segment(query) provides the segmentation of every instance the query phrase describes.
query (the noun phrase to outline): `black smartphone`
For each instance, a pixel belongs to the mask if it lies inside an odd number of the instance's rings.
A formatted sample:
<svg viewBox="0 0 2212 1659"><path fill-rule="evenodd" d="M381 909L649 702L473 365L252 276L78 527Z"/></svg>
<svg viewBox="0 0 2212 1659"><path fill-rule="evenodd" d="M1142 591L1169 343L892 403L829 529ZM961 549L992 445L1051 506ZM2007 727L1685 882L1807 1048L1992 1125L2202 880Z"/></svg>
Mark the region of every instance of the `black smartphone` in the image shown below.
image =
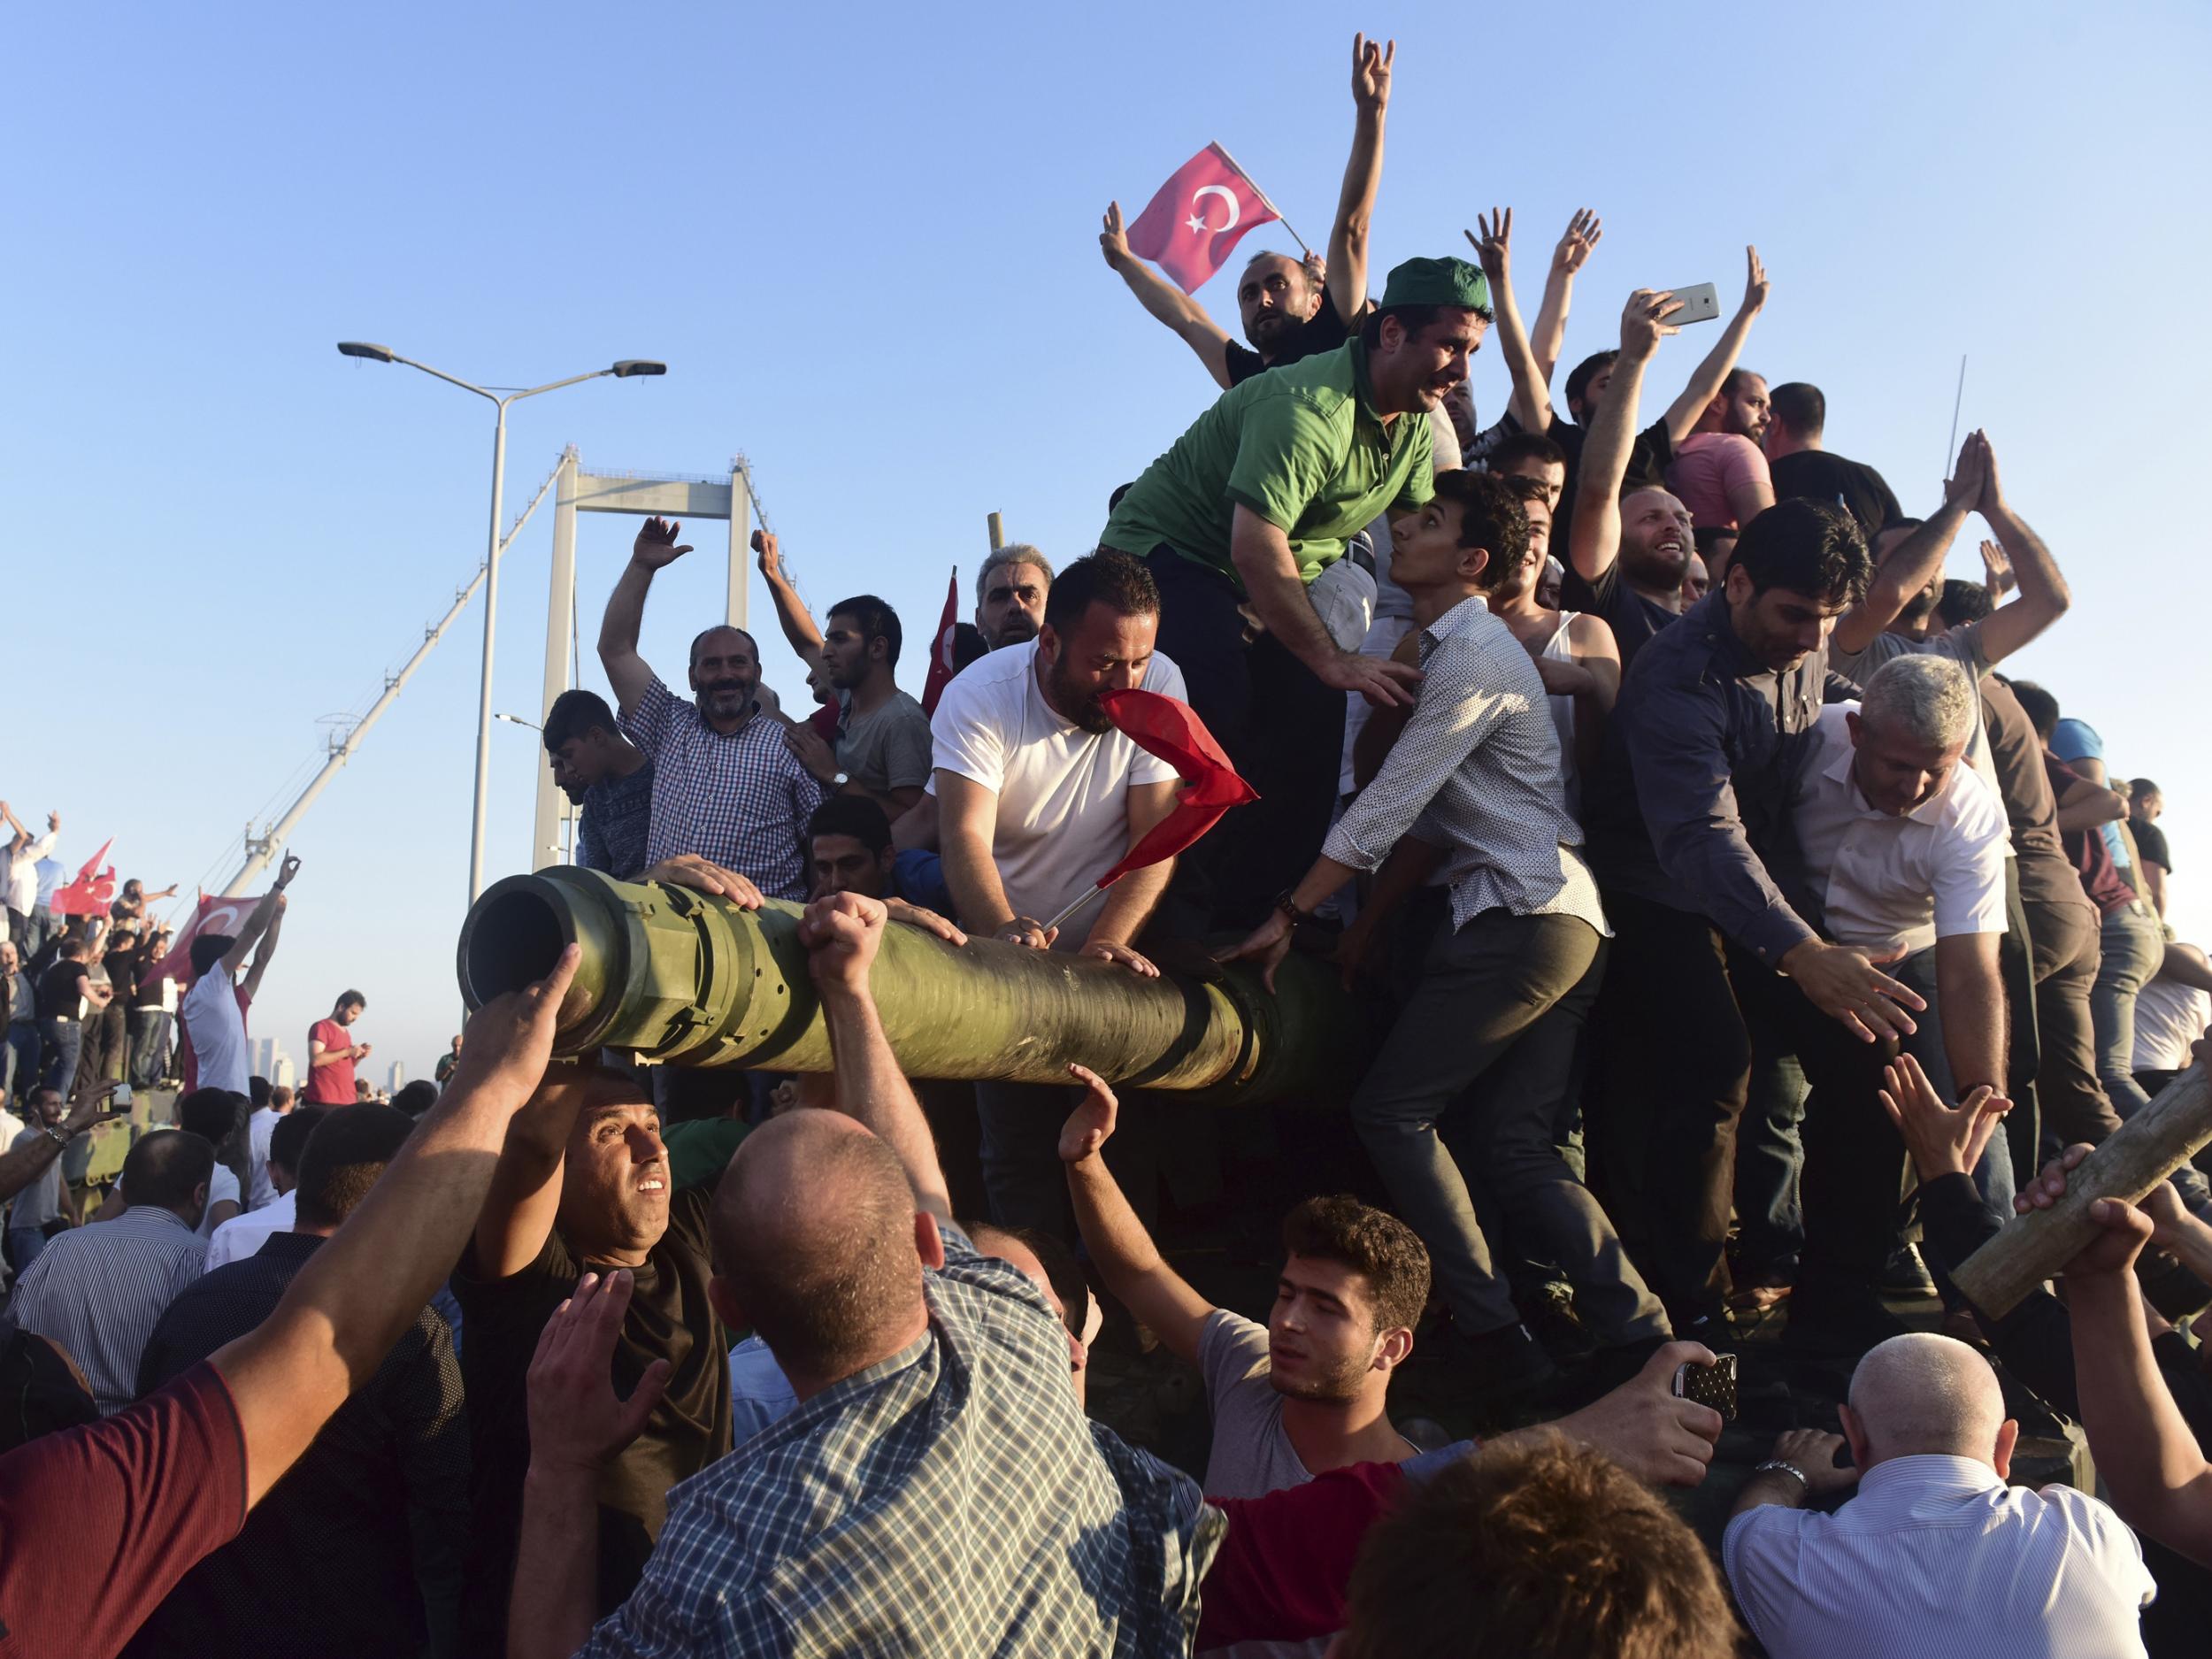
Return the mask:
<svg viewBox="0 0 2212 1659"><path fill-rule="evenodd" d="M1724 1353L1710 1365L1685 1361L1674 1372L1672 1394L1713 1408L1727 1421L1732 1422L1738 1416L1737 1356Z"/></svg>

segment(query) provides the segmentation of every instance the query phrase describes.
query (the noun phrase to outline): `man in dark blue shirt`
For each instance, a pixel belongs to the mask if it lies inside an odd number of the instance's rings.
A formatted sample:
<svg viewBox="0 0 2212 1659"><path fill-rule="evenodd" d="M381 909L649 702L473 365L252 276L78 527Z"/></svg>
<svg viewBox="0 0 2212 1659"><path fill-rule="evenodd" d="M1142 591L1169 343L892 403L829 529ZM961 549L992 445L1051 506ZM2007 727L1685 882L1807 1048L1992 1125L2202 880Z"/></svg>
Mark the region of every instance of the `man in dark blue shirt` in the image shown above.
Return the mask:
<svg viewBox="0 0 2212 1659"><path fill-rule="evenodd" d="M588 690L571 689L557 698L548 712L542 735L556 781L583 809L578 829L578 864L624 880L638 879L645 870L654 777L650 758L619 733L613 712L601 697Z"/></svg>
<svg viewBox="0 0 2212 1659"><path fill-rule="evenodd" d="M1603 1109L1592 1126L1592 1171L1623 1233L1686 1338L1720 1332L1736 1121L1745 1107L1752 1042L1746 1015L1778 1032L1801 1030L1808 1003L1865 1043L1909 1030L1922 1000L1855 950L1822 941L1819 908L1806 883L1789 812L1824 703L1857 692L1826 670L1826 641L1835 618L1864 593L1871 571L1863 537L1841 509L1796 500L1768 509L1745 526L1724 585L1643 645L1624 681L1599 772L1585 789L1589 850L1617 934L1602 1002L1592 1023L1609 1045ZM1821 1317L1816 1183L1841 1171L1832 1162L1816 1172L1817 1133L1808 1118L1807 1257L1791 1328ZM1858 1312L1857 1287L1837 1287L1837 1299Z"/></svg>

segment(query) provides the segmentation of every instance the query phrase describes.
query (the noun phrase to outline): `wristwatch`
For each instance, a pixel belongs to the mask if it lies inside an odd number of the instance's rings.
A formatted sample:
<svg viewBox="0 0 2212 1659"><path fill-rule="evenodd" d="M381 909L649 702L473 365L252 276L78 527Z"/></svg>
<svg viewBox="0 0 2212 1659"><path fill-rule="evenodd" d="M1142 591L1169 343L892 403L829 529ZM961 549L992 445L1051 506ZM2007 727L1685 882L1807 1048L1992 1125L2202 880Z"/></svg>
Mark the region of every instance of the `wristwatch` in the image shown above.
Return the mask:
<svg viewBox="0 0 2212 1659"><path fill-rule="evenodd" d="M1294 888L1286 888L1274 900L1273 908L1285 915L1294 926L1313 920L1313 913L1301 910L1294 902Z"/></svg>
<svg viewBox="0 0 2212 1659"><path fill-rule="evenodd" d="M56 1126L49 1125L41 1125L42 1129L58 1146L65 1149L69 1143L71 1137Z"/></svg>
<svg viewBox="0 0 2212 1659"><path fill-rule="evenodd" d="M831 787L841 790L850 782L850 775L841 769L835 772L831 781Z"/></svg>

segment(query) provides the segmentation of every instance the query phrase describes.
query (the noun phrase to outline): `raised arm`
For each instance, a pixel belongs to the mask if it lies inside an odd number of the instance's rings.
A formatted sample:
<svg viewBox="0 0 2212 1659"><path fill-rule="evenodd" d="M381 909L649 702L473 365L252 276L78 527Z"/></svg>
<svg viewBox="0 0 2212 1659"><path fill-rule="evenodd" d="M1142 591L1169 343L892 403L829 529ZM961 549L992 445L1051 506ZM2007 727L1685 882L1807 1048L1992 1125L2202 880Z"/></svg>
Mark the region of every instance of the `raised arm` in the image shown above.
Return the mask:
<svg viewBox="0 0 2212 1659"><path fill-rule="evenodd" d="M1993 664L2024 647L2054 625L2070 608L2070 593L2046 544L2018 516L2003 495L1993 451L1985 444L1985 463L1979 511L1994 533L2018 587L2017 598L1994 611L1981 625L1980 638L1984 657Z"/></svg>
<svg viewBox="0 0 2212 1659"><path fill-rule="evenodd" d="M1678 446L1691 434L1735 366L1754 321L1768 298L1770 283L1755 247L1747 247L1747 286L1743 300L1715 346L1693 373L1683 393L1669 409L1664 418L1671 445Z"/></svg>
<svg viewBox="0 0 2212 1659"><path fill-rule="evenodd" d="M340 1404L376 1370L451 1270L484 1199L511 1119L545 1070L560 1002L573 977L578 952L572 944L544 981L495 999L470 1019L460 1070L353 1215L315 1254L264 1324L211 1356L236 1406L244 1448L249 1504L257 1502L303 1453Z"/></svg>
<svg viewBox="0 0 2212 1659"><path fill-rule="evenodd" d="M58 1130L35 1124L43 1133L0 1154L0 1204L5 1204L35 1182L60 1155L70 1141L96 1125L128 1115L129 1108L112 1108L107 1103L122 1084L117 1080L81 1096Z"/></svg>
<svg viewBox="0 0 2212 1659"><path fill-rule="evenodd" d="M1547 375L1538 362L1522 323L1510 284L1509 253L1511 209L1506 208L1479 218L1479 237L1472 231L1462 232L1477 251L1490 289L1499 344L1508 367L1513 388L1509 411L1524 431L1541 433L1548 429L1551 417Z"/></svg>
<svg viewBox="0 0 2212 1659"><path fill-rule="evenodd" d="M1154 1332L1171 1354L1194 1366L1203 1330L1215 1309L1164 1261L1105 1163L1102 1148L1115 1131L1118 1102L1111 1087L1087 1068L1071 1064L1069 1071L1087 1091L1060 1132L1059 1154L1065 1166L1073 1210L1086 1251L1110 1291L1138 1321Z"/></svg>
<svg viewBox="0 0 2212 1659"><path fill-rule="evenodd" d="M637 651L646 598L655 573L693 549L675 541L681 524L650 516L634 539L632 557L609 598L598 644L599 655L623 714L631 713L652 681L653 672Z"/></svg>
<svg viewBox="0 0 2212 1659"><path fill-rule="evenodd" d="M1601 580L1617 556L1621 528L1620 494L1633 445L1642 379L1661 338L1679 332L1664 320L1681 308L1668 291L1637 290L1632 294L1623 312L1620 351L1584 447L1576 482L1576 497L1568 556L1572 568L1588 583Z"/></svg>
<svg viewBox="0 0 2212 1659"><path fill-rule="evenodd" d="M1531 342L1541 384L1547 388L1557 363L1570 309L1574 277L1602 236L1601 221L1590 209L1578 209L1554 252Z"/></svg>
<svg viewBox="0 0 2212 1659"><path fill-rule="evenodd" d="M2131 1525L2204 1566L2212 1567L2212 1467L2188 1427L2158 1369L2132 1265L2154 1228L2150 1217L2132 1206L2106 1198L2091 1205L2088 1212L2101 1232L2063 1271L2073 1333L2076 1376L2084 1428L2116 1511Z"/></svg>
<svg viewBox="0 0 2212 1659"><path fill-rule="evenodd" d="M1130 250L1119 204L1114 201L1104 214L1099 244L1107 265L1119 275L1147 312L1187 343L1217 385L1225 389L1232 384L1227 357L1230 337L1194 299L1164 280Z"/></svg>
<svg viewBox="0 0 2212 1659"><path fill-rule="evenodd" d="M836 1087L837 1107L893 1148L902 1160L919 1208L946 1222L952 1218L948 1188L927 1121L887 1042L870 987L870 976L887 917L884 904L857 894L840 893L813 902L802 918L798 936L809 950L809 966L827 1023Z"/></svg>
<svg viewBox="0 0 2212 1659"><path fill-rule="evenodd" d="M1348 329L1356 328L1366 309L1370 235L1382 166L1385 122L1394 57L1394 41L1379 44L1356 34L1353 50L1352 88L1356 110L1355 136L1327 250L1327 298Z"/></svg>
<svg viewBox="0 0 2212 1659"><path fill-rule="evenodd" d="M1933 515L1907 535L1878 566L1864 596L1839 617L1831 638L1831 652L1861 652L1895 620L1913 597L1939 577L1947 557L1968 513L1975 509L1983 493L1989 452L1984 434L1977 429L1963 441L1952 478L1945 483L1945 500Z"/></svg>
<svg viewBox="0 0 2212 1659"><path fill-rule="evenodd" d="M276 881L251 911L220 962L226 974L235 975L264 933L271 929L286 903L285 890L296 873L301 860L288 853L282 859Z"/></svg>
<svg viewBox="0 0 2212 1659"><path fill-rule="evenodd" d="M242 988L249 1003L258 995L261 985L278 944L288 903L288 899L280 892L276 895L276 905L260 938L242 983Z"/></svg>
<svg viewBox="0 0 2212 1659"><path fill-rule="evenodd" d="M779 625L790 648L810 670L818 666L822 645L822 634L782 566L778 540L772 530L755 529L749 541L757 557L758 567L770 590Z"/></svg>

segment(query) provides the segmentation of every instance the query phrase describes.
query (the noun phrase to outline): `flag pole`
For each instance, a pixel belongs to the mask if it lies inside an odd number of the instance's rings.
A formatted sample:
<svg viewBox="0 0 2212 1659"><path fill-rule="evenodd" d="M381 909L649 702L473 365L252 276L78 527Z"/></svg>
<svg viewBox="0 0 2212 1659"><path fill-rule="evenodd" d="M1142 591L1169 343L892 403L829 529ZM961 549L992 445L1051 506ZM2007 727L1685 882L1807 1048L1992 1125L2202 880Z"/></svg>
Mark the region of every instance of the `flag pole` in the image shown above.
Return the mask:
<svg viewBox="0 0 2212 1659"><path fill-rule="evenodd" d="M1944 459L1943 476L1948 478L1957 450L1957 430L1962 402L1962 393L1967 358L1965 354L1962 354L1949 443Z"/></svg>
<svg viewBox="0 0 2212 1659"><path fill-rule="evenodd" d="M1044 924L1042 931L1051 934L1094 897L1106 890L1104 887L1095 886L1083 891L1055 917Z"/></svg>
<svg viewBox="0 0 2212 1659"><path fill-rule="evenodd" d="M1307 259L1313 258L1312 250L1291 226L1279 209L1240 164L1217 141L1214 145L1227 163L1251 188L1256 196L1275 214L1277 220L1300 246Z"/></svg>

